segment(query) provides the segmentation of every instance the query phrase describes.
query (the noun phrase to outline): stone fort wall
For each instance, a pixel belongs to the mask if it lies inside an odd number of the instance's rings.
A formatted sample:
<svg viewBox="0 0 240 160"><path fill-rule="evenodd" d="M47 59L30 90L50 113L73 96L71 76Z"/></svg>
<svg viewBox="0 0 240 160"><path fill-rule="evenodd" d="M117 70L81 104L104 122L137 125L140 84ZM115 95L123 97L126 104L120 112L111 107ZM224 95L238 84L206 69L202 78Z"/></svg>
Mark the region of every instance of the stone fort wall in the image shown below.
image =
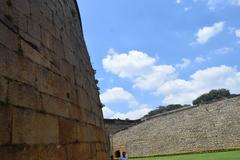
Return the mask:
<svg viewBox="0 0 240 160"><path fill-rule="evenodd" d="M0 3L0 154L1 160L106 160L108 155L107 137L104 130L102 111L96 84L94 76L95 72L92 68L83 37L82 29L77 5L75 0L1 0Z"/></svg>
<svg viewBox="0 0 240 160"><path fill-rule="evenodd" d="M126 151L129 156L143 156L161 154L168 154L185 152L200 151L231 148L240 148L240 97L236 97L234 98L228 99L209 104L203 105L196 107L183 109L169 113L156 116L139 124L117 133L113 135L113 151Z"/></svg>
<svg viewBox="0 0 240 160"><path fill-rule="evenodd" d="M108 134L108 135L112 135L117 132L121 130L125 129L134 125L135 125L141 121L142 120L128 120L112 119L104 119L105 129Z"/></svg>

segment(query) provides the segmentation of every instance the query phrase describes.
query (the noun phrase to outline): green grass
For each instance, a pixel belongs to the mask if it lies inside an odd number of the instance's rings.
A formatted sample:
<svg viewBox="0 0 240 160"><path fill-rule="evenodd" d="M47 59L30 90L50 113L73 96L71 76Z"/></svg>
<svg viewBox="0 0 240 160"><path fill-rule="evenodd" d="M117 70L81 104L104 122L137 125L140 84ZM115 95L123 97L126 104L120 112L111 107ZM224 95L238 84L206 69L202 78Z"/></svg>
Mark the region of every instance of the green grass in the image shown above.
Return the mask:
<svg viewBox="0 0 240 160"><path fill-rule="evenodd" d="M240 160L240 151L230 151L228 152L224 152L206 153L198 154L186 155L172 156L160 157L142 158L132 158L128 160Z"/></svg>

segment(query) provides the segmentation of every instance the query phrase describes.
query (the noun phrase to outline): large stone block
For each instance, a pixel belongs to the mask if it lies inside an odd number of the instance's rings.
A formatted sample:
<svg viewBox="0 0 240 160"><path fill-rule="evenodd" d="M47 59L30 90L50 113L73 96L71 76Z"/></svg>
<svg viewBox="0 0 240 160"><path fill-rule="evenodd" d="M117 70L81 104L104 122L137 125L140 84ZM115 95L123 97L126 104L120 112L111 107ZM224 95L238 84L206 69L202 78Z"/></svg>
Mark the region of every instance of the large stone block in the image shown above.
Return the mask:
<svg viewBox="0 0 240 160"><path fill-rule="evenodd" d="M90 135L88 133L88 126L85 124L80 124L79 123L77 132L78 140L78 141L83 142L88 142L90 137Z"/></svg>
<svg viewBox="0 0 240 160"><path fill-rule="evenodd" d="M39 22L37 23L32 20L33 19L28 18L28 34L30 35L35 39L40 41L41 39L41 34Z"/></svg>
<svg viewBox="0 0 240 160"><path fill-rule="evenodd" d="M77 67L78 67L79 62L80 60L76 58L76 56L74 52L69 48L66 46L64 46L64 57L66 61L67 59L67 62ZM64 43L65 45L67 44L65 43Z"/></svg>
<svg viewBox="0 0 240 160"><path fill-rule="evenodd" d="M6 102L7 98L7 94L8 82L6 79L0 76L0 101L5 102Z"/></svg>
<svg viewBox="0 0 240 160"><path fill-rule="evenodd" d="M90 98L87 94L85 90L86 89L80 88L82 87L77 87L77 93L78 103L81 107L86 109L90 109L90 103L89 100L90 102Z"/></svg>
<svg viewBox="0 0 240 160"><path fill-rule="evenodd" d="M34 62L47 68L50 68L50 63L48 57L47 59L47 54L40 53L29 44L23 40L21 40L21 47L23 51L23 55L29 58Z"/></svg>
<svg viewBox="0 0 240 160"><path fill-rule="evenodd" d="M4 0L0 1L0 15L2 19L2 16L5 16L3 14L7 12L8 8L7 4L7 0Z"/></svg>
<svg viewBox="0 0 240 160"><path fill-rule="evenodd" d="M61 144L72 143L78 141L77 132L78 126L77 122L76 122L72 120L70 120L60 119L59 122L59 136L60 142Z"/></svg>
<svg viewBox="0 0 240 160"><path fill-rule="evenodd" d="M0 44L0 58L1 56L0 61L0 75L6 75L7 73L7 62L9 51L6 47Z"/></svg>
<svg viewBox="0 0 240 160"><path fill-rule="evenodd" d="M67 80L73 84L75 83L74 74L74 66L68 63L67 61L63 60L61 62L61 70L63 75Z"/></svg>
<svg viewBox="0 0 240 160"><path fill-rule="evenodd" d="M15 32L19 32L17 31L20 30L26 32L27 32L28 27L27 26L27 22L28 16L25 15L18 10L17 10L13 7L9 6L8 9L8 13L11 18L4 22L7 22L7 25L11 27L11 28L15 30ZM8 1L9 3L9 0Z"/></svg>
<svg viewBox="0 0 240 160"><path fill-rule="evenodd" d="M49 31L43 28L41 30L41 41L43 46L44 44L44 47L49 48L47 49L52 50L51 46L52 47L53 46L53 42L54 38ZM48 24L51 22L46 23L48 22L41 22L44 23ZM45 28L47 26L43 24L42 24ZM48 20L44 19L42 20L46 21Z"/></svg>
<svg viewBox="0 0 240 160"><path fill-rule="evenodd" d="M50 71L50 70L47 69L39 66L38 68L37 77L37 85L40 91L63 99L69 101L73 103L76 103L76 95L75 90L73 85L67 81L62 76Z"/></svg>
<svg viewBox="0 0 240 160"><path fill-rule="evenodd" d="M78 121L83 121L83 116L82 115L83 113L81 108L79 108L79 106L72 104L69 109L70 118L73 119L80 120Z"/></svg>
<svg viewBox="0 0 240 160"><path fill-rule="evenodd" d="M12 32L7 26L2 23L0 23L0 29L1 27L0 32L0 44L1 44L12 50L16 51L18 50L19 42L18 35Z"/></svg>
<svg viewBox="0 0 240 160"><path fill-rule="evenodd" d="M3 72L5 76L11 79L23 82L31 85L34 86L36 85L36 64L35 64L25 57L21 55L11 52L9 52L6 59L6 65L7 63L5 70L6 68L5 72Z"/></svg>
<svg viewBox="0 0 240 160"><path fill-rule="evenodd" d="M106 160L107 159L107 155L106 152L97 152L97 160Z"/></svg>
<svg viewBox="0 0 240 160"><path fill-rule="evenodd" d="M30 13L30 5L28 0L11 0L11 2L15 8L21 12L26 15L29 15Z"/></svg>
<svg viewBox="0 0 240 160"><path fill-rule="evenodd" d="M40 8L41 6L41 1L32 0L28 1L30 2L30 14L32 19L36 22L40 22L40 20L42 16Z"/></svg>
<svg viewBox="0 0 240 160"><path fill-rule="evenodd" d="M91 154L90 149L90 144L86 143L81 143L79 144L73 144L68 146L67 149L68 156L68 160L87 160L91 157L90 152ZM99 160L101 160L100 158Z"/></svg>
<svg viewBox="0 0 240 160"><path fill-rule="evenodd" d="M33 111L29 111L21 109L14 108L13 115L13 124L12 139L12 143L15 144L45 144L58 143L59 133L58 121L57 118L47 115L39 113Z"/></svg>
<svg viewBox="0 0 240 160"><path fill-rule="evenodd" d="M29 147L31 146L22 145L20 145L16 147L14 146L7 146L1 147L0 152L0 154L1 160L67 160L67 157L66 152L64 147L55 145L35 146Z"/></svg>
<svg viewBox="0 0 240 160"><path fill-rule="evenodd" d="M64 117L69 117L69 110L71 106L72 105L68 102L53 96L48 95L44 94L42 94L42 98L43 108L46 112L51 113L55 115L61 116Z"/></svg>
<svg viewBox="0 0 240 160"><path fill-rule="evenodd" d="M9 88L8 99L10 104L24 107L29 108L36 110L42 110L40 93L34 87L27 85L23 83L20 83L15 81L11 81L9 84Z"/></svg>
<svg viewBox="0 0 240 160"><path fill-rule="evenodd" d="M11 112L9 107L1 103L0 104L0 145L2 145L10 143L11 135Z"/></svg>
<svg viewBox="0 0 240 160"><path fill-rule="evenodd" d="M53 50L55 54L59 57L64 58L64 46L61 40L59 40L55 38L53 40Z"/></svg>
<svg viewBox="0 0 240 160"><path fill-rule="evenodd" d="M96 119L95 121L96 116L92 111L88 111L88 109L85 113L87 117L88 117L87 122L88 123L92 125L96 125Z"/></svg>
<svg viewBox="0 0 240 160"><path fill-rule="evenodd" d="M96 141L101 141L106 138L105 135L105 134L104 130L100 129L97 129L95 133L96 133Z"/></svg>

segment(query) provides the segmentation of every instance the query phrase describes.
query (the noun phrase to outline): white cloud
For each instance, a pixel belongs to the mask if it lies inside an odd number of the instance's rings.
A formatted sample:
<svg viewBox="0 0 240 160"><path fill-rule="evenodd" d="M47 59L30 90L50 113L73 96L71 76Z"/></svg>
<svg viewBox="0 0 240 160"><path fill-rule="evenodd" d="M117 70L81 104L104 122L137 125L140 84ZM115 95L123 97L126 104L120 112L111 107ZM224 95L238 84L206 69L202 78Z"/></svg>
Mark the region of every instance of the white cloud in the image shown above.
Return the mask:
<svg viewBox="0 0 240 160"><path fill-rule="evenodd" d="M224 7L229 5L230 6L240 6L240 0L207 0L207 4L210 10L214 11L215 10L218 8L224 8Z"/></svg>
<svg viewBox="0 0 240 160"><path fill-rule="evenodd" d="M186 12L190 11L192 8L193 7L185 7L184 10Z"/></svg>
<svg viewBox="0 0 240 160"><path fill-rule="evenodd" d="M100 98L103 103L107 105L106 107L103 107L103 113L105 118L116 118L125 119L127 118L132 119L136 119L140 118L146 114L152 109L145 104L140 104L135 98L132 94L122 88L118 87L114 87L114 88L109 89L105 92L100 95ZM129 111L125 113L118 112L114 111L108 107L114 103L118 103L119 102L126 102L128 105Z"/></svg>
<svg viewBox="0 0 240 160"><path fill-rule="evenodd" d="M104 118L117 119L117 118L122 119L128 119L126 118L133 120L138 119L142 117L147 114L147 113L151 111L151 109L146 107L147 108L141 108L137 110L132 110L128 112L124 113L111 111L113 110L109 109L111 108L105 107L103 109Z"/></svg>
<svg viewBox="0 0 240 160"><path fill-rule="evenodd" d="M206 61L207 60L203 57L199 56L200 57L196 57L194 60L195 63L202 63Z"/></svg>
<svg viewBox="0 0 240 160"><path fill-rule="evenodd" d="M105 104L106 102L106 104L114 102L127 102L129 107L131 108L135 108L139 107L139 103L137 102L132 94L120 87L115 87L110 89L109 89L105 92L100 95L100 97L101 101Z"/></svg>
<svg viewBox="0 0 240 160"><path fill-rule="evenodd" d="M169 65L159 65L157 66L152 66L152 67L151 71L143 75L140 75L133 81L134 83L133 87L142 89L143 90L153 90L161 84L168 80L173 79L174 79L176 75L175 74L176 69L173 66Z"/></svg>
<svg viewBox="0 0 240 160"><path fill-rule="evenodd" d="M116 70L110 70L110 68L105 68L105 69L118 76L121 77L122 73L129 73L123 78L129 79L132 83L133 87L146 91L149 91L153 94L157 96L161 96L164 104L179 103L186 104L184 103L189 103L198 96L212 89L220 88L224 88L229 89L234 93L240 92L240 73L236 67L227 66L223 65L206 68L202 70L198 70L190 76L183 79L178 78L177 66L167 65L160 65L156 64L156 60L145 53L144 57L149 57L146 59L151 59L152 62L147 65L142 65L145 67L140 67L142 71L139 71L138 67L134 67L137 65L130 65L134 63L129 60L122 59L122 61L127 61L128 67L121 64L118 67L118 63L114 64L119 72L114 71ZM150 108L138 103L134 97L134 96L120 88L114 88L108 91L101 95L102 102L122 101L126 101L128 105L132 108L131 113L137 109L144 108ZM197 63L202 63L209 58L198 56L193 61ZM179 64L178 67L183 68L189 65L191 61L189 60L182 60L182 65ZM134 76L129 75L134 69L139 72L134 72ZM115 57L121 57L121 54L115 53ZM109 64L112 64L111 60L115 61L114 58L110 58ZM125 54L125 58L129 58L129 53ZM142 52L138 51L137 54L142 54ZM134 57L130 60L135 62ZM222 50L226 52L227 48ZM141 62L143 64L147 63ZM110 95L104 97L105 95ZM131 72L128 72L129 69Z"/></svg>
<svg viewBox="0 0 240 160"><path fill-rule="evenodd" d="M106 118L112 118L114 115L116 113L109 108L105 106L105 107L102 108L103 114L105 119Z"/></svg>
<svg viewBox="0 0 240 160"><path fill-rule="evenodd" d="M204 44L204 43L208 42L208 40L215 36L221 32L222 32L224 28L224 24L226 24L222 21L220 22L215 23L211 26L206 26L198 30L198 32L196 34L197 39L196 42L200 44Z"/></svg>
<svg viewBox="0 0 240 160"><path fill-rule="evenodd" d="M191 60L184 58L182 58L181 62L182 60L182 63L176 64L176 67L181 69L185 69L186 68L191 64Z"/></svg>
<svg viewBox="0 0 240 160"><path fill-rule="evenodd" d="M236 29L235 32L235 36L238 38L240 38L240 29Z"/></svg>
<svg viewBox="0 0 240 160"><path fill-rule="evenodd" d="M169 65L157 65L156 62L156 58L151 57L145 53L144 53L140 51L132 50L134 51L130 51L127 53L120 53L108 54L103 60L103 66L105 70L110 72L122 78L126 78L130 79L133 83L133 87L138 88L145 90L151 90L156 88L160 83L164 83L167 80L174 78L174 74L176 70L173 66Z"/></svg>
<svg viewBox="0 0 240 160"><path fill-rule="evenodd" d="M224 47L222 48L217 49L213 52L216 54L221 55L225 55L230 53L235 49L228 47Z"/></svg>
<svg viewBox="0 0 240 160"><path fill-rule="evenodd" d="M182 3L182 0L176 0L177 5L178 4Z"/></svg>
<svg viewBox="0 0 240 160"><path fill-rule="evenodd" d="M122 78L132 78L139 75L140 74L144 74L145 71L146 73L146 69L147 69L155 63L155 59L142 52L134 50L132 50L127 53L123 53L119 54L112 50L111 50L107 53L109 53L102 61L104 69L109 72L111 72L117 75Z"/></svg>
<svg viewBox="0 0 240 160"><path fill-rule="evenodd" d="M231 90L231 92L235 93L239 93L240 91L240 74L235 67L231 67L223 65L220 66L207 68L203 70L199 70L190 76L190 80L177 79L170 81L168 81L159 87L157 93L160 95L164 95L164 98L163 103L167 104L174 103L188 104L192 102L193 99L206 92L207 92L212 89L221 88L226 88Z"/></svg>

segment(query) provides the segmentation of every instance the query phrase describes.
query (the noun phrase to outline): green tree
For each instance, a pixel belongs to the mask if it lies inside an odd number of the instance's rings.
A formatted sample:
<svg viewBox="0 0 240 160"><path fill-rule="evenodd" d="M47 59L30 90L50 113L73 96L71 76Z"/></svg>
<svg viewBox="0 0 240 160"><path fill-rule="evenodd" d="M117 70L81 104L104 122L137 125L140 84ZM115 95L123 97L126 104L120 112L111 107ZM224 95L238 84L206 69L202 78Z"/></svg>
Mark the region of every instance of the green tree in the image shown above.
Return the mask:
<svg viewBox="0 0 240 160"><path fill-rule="evenodd" d="M149 117L154 115L166 112L174 110L185 107L189 106L191 105L187 105L175 104L171 104L167 106L160 106L156 109L149 112L145 117Z"/></svg>
<svg viewBox="0 0 240 160"><path fill-rule="evenodd" d="M216 89L212 90L208 93L206 93L200 96L194 100L193 101L193 105L205 104L208 103L213 102L217 100L219 100L223 98L230 98L231 96L230 91L226 89Z"/></svg>

